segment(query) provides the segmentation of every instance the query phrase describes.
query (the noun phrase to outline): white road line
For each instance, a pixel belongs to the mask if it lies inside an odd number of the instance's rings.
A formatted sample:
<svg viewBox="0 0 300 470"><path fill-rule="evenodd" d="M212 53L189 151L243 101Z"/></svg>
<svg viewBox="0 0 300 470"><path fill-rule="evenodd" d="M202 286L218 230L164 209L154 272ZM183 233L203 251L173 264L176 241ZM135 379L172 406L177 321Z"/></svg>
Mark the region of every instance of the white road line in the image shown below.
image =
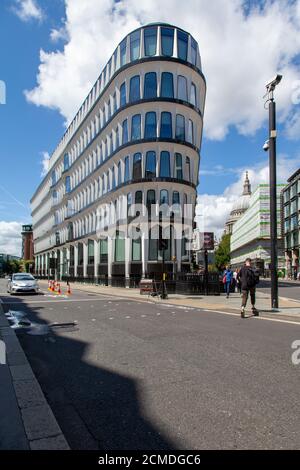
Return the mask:
<svg viewBox="0 0 300 470"><path fill-rule="evenodd" d="M129 316L124 317L128 319L132 317Z"/></svg>
<svg viewBox="0 0 300 470"><path fill-rule="evenodd" d="M283 323L296 325L300 326L300 322L296 322L288 320L272 318L257 316L259 317L251 316L250 314L250 318L253 318L257 320L270 321ZM199 311L200 312L208 312L217 313L225 315L234 316L240 318L240 313L235 313L227 312L216 310L211 310L204 309Z"/></svg>

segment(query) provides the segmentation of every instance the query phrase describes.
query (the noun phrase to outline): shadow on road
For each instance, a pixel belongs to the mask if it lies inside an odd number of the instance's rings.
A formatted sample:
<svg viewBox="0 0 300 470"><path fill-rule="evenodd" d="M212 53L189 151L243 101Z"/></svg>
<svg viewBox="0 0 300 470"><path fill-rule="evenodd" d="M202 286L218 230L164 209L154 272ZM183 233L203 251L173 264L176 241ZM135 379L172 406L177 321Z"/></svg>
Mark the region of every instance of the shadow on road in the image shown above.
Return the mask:
<svg viewBox="0 0 300 470"><path fill-rule="evenodd" d="M72 330L65 329L39 328L46 333L33 335L29 333L28 329L17 330L18 336L34 372L69 444L72 449L119 450L135 450L173 450L179 446L155 426L145 414L142 405L142 396L138 381L128 377L90 363L85 360L85 355L91 344L72 338ZM9 309L23 311L28 319L35 324L49 326L48 322L41 319L40 314L44 308L40 304L36 307L28 305L29 298L2 296L6 313ZM15 303L9 306L9 302Z"/></svg>

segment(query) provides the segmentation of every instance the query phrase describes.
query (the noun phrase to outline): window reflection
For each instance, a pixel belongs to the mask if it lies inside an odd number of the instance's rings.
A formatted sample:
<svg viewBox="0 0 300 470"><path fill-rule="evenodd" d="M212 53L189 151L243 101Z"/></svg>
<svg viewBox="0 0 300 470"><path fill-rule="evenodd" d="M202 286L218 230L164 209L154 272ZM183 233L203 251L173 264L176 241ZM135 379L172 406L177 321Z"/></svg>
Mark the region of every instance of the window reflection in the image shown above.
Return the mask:
<svg viewBox="0 0 300 470"><path fill-rule="evenodd" d="M196 86L193 82L191 85L191 89L190 102L192 105L197 106L196 90Z"/></svg>
<svg viewBox="0 0 300 470"><path fill-rule="evenodd" d="M139 114L137 114L132 117L131 132L131 140L139 140L141 137L141 115Z"/></svg>
<svg viewBox="0 0 300 470"><path fill-rule="evenodd" d="M188 142L191 142L189 143L194 144L194 134L193 121L189 119L188 132Z"/></svg>
<svg viewBox="0 0 300 470"><path fill-rule="evenodd" d="M120 88L120 105L121 107L126 105L126 86L125 82L123 82Z"/></svg>
<svg viewBox="0 0 300 470"><path fill-rule="evenodd" d="M121 67L126 64L126 48L127 38L126 38L121 42L120 47L120 65Z"/></svg>
<svg viewBox="0 0 300 470"><path fill-rule="evenodd" d="M157 96L157 80L156 73L154 72L150 72L145 74L144 81L144 99L156 98Z"/></svg>
<svg viewBox="0 0 300 470"><path fill-rule="evenodd" d="M161 45L162 55L167 56L172 56L173 54L174 33L174 28L162 27L161 30Z"/></svg>
<svg viewBox="0 0 300 470"><path fill-rule="evenodd" d="M185 119L183 115L177 114L176 117L176 125L175 138L184 141L185 139Z"/></svg>
<svg viewBox="0 0 300 470"><path fill-rule="evenodd" d="M133 180L137 180L142 178L142 156L140 152L133 154Z"/></svg>
<svg viewBox="0 0 300 470"><path fill-rule="evenodd" d="M160 157L160 172L159 176L162 177L170 177L170 153L167 151L162 151Z"/></svg>
<svg viewBox="0 0 300 470"><path fill-rule="evenodd" d="M192 38L191 39L191 63L194 65L198 64L197 63L197 45L196 41Z"/></svg>
<svg viewBox="0 0 300 470"><path fill-rule="evenodd" d="M140 99L140 77L138 74L130 79L130 86L129 101L132 102L136 101Z"/></svg>
<svg viewBox="0 0 300 470"><path fill-rule="evenodd" d="M128 182L130 179L130 165L129 156L126 156L124 161L125 167L124 178L124 182Z"/></svg>
<svg viewBox="0 0 300 470"><path fill-rule="evenodd" d="M177 87L177 97L182 100L187 101L187 82L186 78L180 75L178 76Z"/></svg>
<svg viewBox="0 0 300 470"><path fill-rule="evenodd" d="M156 54L157 34L157 27L148 27L144 29L144 34L145 52L145 56L153 56Z"/></svg>
<svg viewBox="0 0 300 470"><path fill-rule="evenodd" d="M170 112L163 112L162 111L161 116L160 136L162 138L172 138L172 116Z"/></svg>
<svg viewBox="0 0 300 470"><path fill-rule="evenodd" d="M148 151L146 155L146 164L145 177L148 178L155 178L156 176L156 153L153 151Z"/></svg>
<svg viewBox="0 0 300 470"><path fill-rule="evenodd" d="M122 124L122 145L126 144L128 141L128 126L127 119L125 119Z"/></svg>
<svg viewBox="0 0 300 470"><path fill-rule="evenodd" d="M178 58L185 61L187 60L188 40L188 34L182 31L178 30L177 31L177 40L178 54Z"/></svg>
<svg viewBox="0 0 300 470"><path fill-rule="evenodd" d="M174 177L181 180L182 178L183 180L182 162L182 155L179 153L175 153L175 166Z"/></svg>
<svg viewBox="0 0 300 470"><path fill-rule="evenodd" d="M163 72L161 76L161 94L160 92L161 97L172 98L174 97L174 91L173 78L173 74L168 72Z"/></svg>
<svg viewBox="0 0 300 470"><path fill-rule="evenodd" d="M133 61L139 59L140 51L140 30L139 30L130 34L130 57L131 61Z"/></svg>
<svg viewBox="0 0 300 470"><path fill-rule="evenodd" d="M156 136L156 113L154 112L147 112L145 116L145 127L144 138L146 139L155 138Z"/></svg>

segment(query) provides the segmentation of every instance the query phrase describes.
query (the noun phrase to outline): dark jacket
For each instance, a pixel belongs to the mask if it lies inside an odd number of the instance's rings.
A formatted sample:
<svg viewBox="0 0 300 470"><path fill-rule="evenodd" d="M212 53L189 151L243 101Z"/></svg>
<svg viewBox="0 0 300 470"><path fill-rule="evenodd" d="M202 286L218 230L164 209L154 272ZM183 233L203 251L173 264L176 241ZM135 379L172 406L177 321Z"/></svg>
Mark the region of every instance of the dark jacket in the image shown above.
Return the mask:
<svg viewBox="0 0 300 470"><path fill-rule="evenodd" d="M240 282L242 291L243 290L247 290L251 288L255 288L258 281L258 278L255 271L252 267L248 266L243 266L239 272L238 275L238 281ZM255 278L257 282L253 282L253 278Z"/></svg>

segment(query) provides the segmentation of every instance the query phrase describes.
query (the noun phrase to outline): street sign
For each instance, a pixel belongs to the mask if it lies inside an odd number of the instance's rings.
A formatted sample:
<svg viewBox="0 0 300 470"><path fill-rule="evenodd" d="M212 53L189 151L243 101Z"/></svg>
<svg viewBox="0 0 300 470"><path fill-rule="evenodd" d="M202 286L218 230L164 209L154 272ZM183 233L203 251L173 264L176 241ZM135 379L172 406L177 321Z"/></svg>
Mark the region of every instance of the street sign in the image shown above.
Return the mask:
<svg viewBox="0 0 300 470"><path fill-rule="evenodd" d="M201 232L200 235L200 249L205 250L214 250L214 233L212 232Z"/></svg>

